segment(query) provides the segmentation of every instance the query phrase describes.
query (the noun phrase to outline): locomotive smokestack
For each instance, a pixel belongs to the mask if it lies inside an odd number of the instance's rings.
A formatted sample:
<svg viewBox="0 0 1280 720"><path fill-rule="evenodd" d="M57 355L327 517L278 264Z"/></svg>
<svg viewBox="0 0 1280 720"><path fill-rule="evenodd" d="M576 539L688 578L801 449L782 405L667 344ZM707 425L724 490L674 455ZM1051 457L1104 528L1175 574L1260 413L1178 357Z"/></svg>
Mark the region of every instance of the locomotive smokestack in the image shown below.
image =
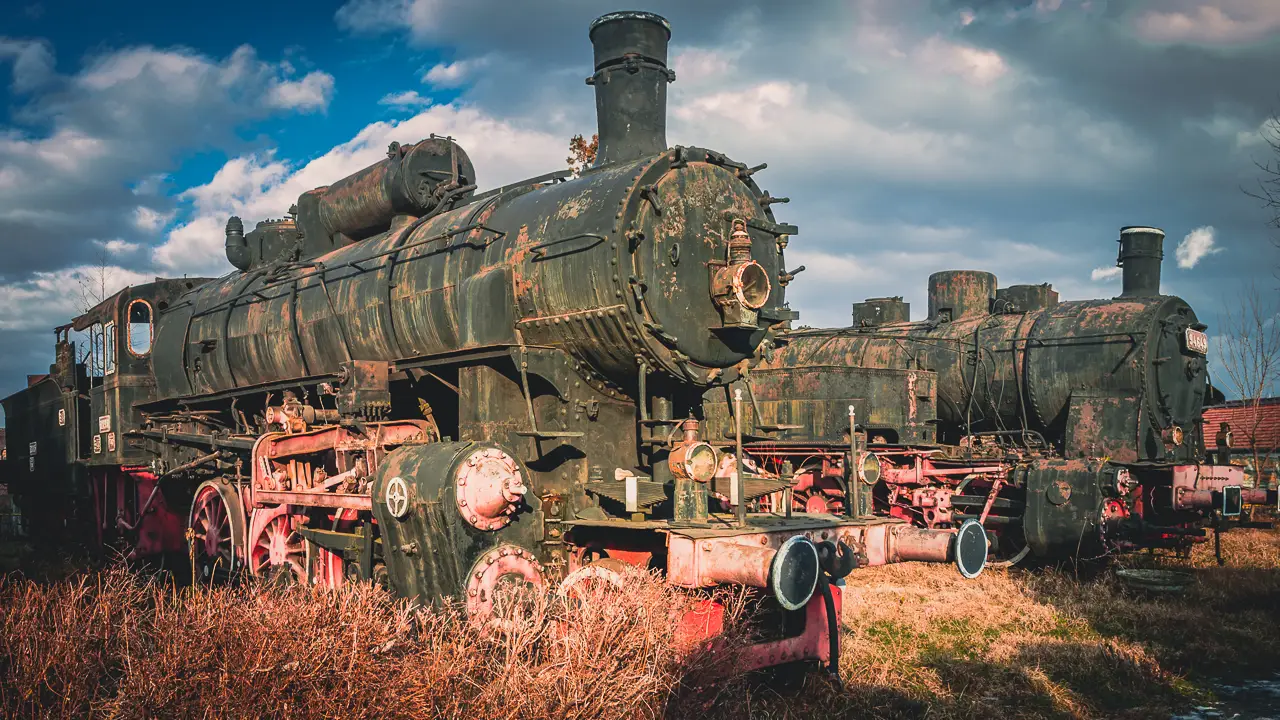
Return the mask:
<svg viewBox="0 0 1280 720"><path fill-rule="evenodd" d="M595 87L599 143L595 166L637 159L667 150L665 131L667 84L674 81L676 75L666 66L670 27L667 20L653 13L634 11L624 11L602 15L591 24L589 35L594 49L595 72L586 82Z"/></svg>
<svg viewBox="0 0 1280 720"><path fill-rule="evenodd" d="M1163 256L1164 231L1156 228L1144 226L1129 226L1121 229L1117 265L1121 267L1123 272L1122 278L1123 286L1121 297L1134 297L1160 295L1161 263Z"/></svg>

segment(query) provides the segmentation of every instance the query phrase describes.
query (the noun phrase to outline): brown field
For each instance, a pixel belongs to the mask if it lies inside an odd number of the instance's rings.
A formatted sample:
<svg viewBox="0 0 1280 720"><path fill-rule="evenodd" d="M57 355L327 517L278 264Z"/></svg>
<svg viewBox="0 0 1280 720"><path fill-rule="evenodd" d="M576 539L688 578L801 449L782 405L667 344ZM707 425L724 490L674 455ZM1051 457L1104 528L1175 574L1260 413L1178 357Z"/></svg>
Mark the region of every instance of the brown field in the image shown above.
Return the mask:
<svg viewBox="0 0 1280 720"><path fill-rule="evenodd" d="M673 645L669 609L687 600L656 583L638 579L628 592L585 605L532 596L506 615L505 633L476 633L450 608L415 612L369 586L334 592L263 587L175 589L118 568L43 585L13 578L0 583L0 715L8 717L209 717L620 718L665 716L698 718L917 717L1169 717L1171 713L1211 699L1215 678L1267 677L1280 668L1280 533L1240 530L1223 537L1228 566L1219 569L1206 549L1193 556L1197 580L1182 598L1150 598L1127 591L1106 570L1086 579L1064 571L988 571L976 581L964 581L949 567L910 564L854 572L847 587L841 665L843 688L821 675L697 683L733 659L732 651L682 660ZM1138 555L1124 564L1188 564Z"/></svg>

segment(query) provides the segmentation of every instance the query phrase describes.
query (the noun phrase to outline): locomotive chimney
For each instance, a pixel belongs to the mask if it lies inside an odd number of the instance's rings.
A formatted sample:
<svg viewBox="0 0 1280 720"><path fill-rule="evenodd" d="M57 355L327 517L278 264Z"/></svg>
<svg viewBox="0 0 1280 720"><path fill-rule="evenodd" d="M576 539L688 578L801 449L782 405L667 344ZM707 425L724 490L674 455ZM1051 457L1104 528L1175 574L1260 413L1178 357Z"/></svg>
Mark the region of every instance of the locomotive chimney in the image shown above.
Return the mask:
<svg viewBox="0 0 1280 720"><path fill-rule="evenodd" d="M589 36L594 48L595 71L586 83L595 86L599 144L595 167L637 159L666 150L666 85L675 80L675 74L666 65L670 26L667 20L653 13L634 11L625 11L602 15L591 24Z"/></svg>
<svg viewBox="0 0 1280 720"><path fill-rule="evenodd" d="M248 270L251 262L249 249L244 232L243 223L239 217L233 216L228 219L225 230L225 250L227 259L233 266L242 271Z"/></svg>
<svg viewBox="0 0 1280 720"><path fill-rule="evenodd" d="M1134 297L1160 295L1161 265L1163 250L1164 232L1156 228L1144 226L1129 226L1121 229L1117 265L1122 268L1122 290L1121 297Z"/></svg>

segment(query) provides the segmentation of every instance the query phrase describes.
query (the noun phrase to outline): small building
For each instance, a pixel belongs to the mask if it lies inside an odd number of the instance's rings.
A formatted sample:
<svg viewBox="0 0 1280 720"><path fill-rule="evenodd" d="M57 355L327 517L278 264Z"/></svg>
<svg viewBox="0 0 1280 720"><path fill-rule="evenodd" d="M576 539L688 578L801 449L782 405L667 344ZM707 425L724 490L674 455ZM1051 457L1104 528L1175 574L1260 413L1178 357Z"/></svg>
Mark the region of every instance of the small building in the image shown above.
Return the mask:
<svg viewBox="0 0 1280 720"><path fill-rule="evenodd" d="M1217 446L1217 437L1224 422L1228 424L1230 431L1230 454L1233 463L1244 465L1253 472L1255 444L1265 478L1273 485L1280 474L1280 397L1262 398L1256 405L1253 401L1231 401L1207 408L1203 411L1205 444L1212 452Z"/></svg>

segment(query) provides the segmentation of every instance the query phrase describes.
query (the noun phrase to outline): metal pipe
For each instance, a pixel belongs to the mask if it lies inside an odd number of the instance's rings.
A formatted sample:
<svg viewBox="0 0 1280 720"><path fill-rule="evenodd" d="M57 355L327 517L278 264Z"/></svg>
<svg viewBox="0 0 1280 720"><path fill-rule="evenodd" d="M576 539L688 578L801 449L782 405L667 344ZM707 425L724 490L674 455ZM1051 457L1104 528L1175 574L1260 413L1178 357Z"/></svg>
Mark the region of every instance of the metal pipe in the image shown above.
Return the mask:
<svg viewBox="0 0 1280 720"><path fill-rule="evenodd" d="M1216 508L1222 506L1222 491L1206 489L1179 489L1173 506L1174 510ZM1241 504L1254 504L1259 505L1268 503L1268 491L1263 488L1240 488Z"/></svg>
<svg viewBox="0 0 1280 720"><path fill-rule="evenodd" d="M667 149L666 134L667 84L675 80L675 74L666 67L671 26L664 18L649 12L625 11L603 15L592 23L589 33L594 52L594 73L586 82L595 87L599 145L595 167L632 160L659 153Z"/></svg>
<svg viewBox="0 0 1280 720"><path fill-rule="evenodd" d="M734 394L735 446L735 472L734 487L737 495L735 507L736 520L739 527L746 527L746 504L745 477L743 471L742 455L743 451L742 442L742 389L736 388Z"/></svg>
<svg viewBox="0 0 1280 720"><path fill-rule="evenodd" d="M154 482L153 489L139 510L134 524L130 524L122 517L117 517L117 528L132 532L141 524L143 517L149 509L159 490L161 481L173 475L196 467L216 459L221 456L221 451L216 451L175 468L156 477Z"/></svg>
<svg viewBox="0 0 1280 720"><path fill-rule="evenodd" d="M703 553L701 568L701 582L706 586L721 584L736 584L761 588L768 587L771 565L778 550L767 546L741 544L730 542L715 543L713 551Z"/></svg>
<svg viewBox="0 0 1280 720"><path fill-rule="evenodd" d="M849 502L845 514L850 517L863 515L862 490L857 468L858 462L858 453L856 427L856 413L855 406L848 405L850 437L850 458L847 471L848 478L848 492Z"/></svg>
<svg viewBox="0 0 1280 720"><path fill-rule="evenodd" d="M943 530L920 528L904 524L893 528L890 532L888 558L889 562L921 561L926 562L947 562L951 556L951 548L956 530Z"/></svg>
<svg viewBox="0 0 1280 720"><path fill-rule="evenodd" d="M1156 296L1160 294L1161 273L1161 264L1163 257L1164 232L1158 228L1142 226L1129 226L1121 229L1117 265L1122 268L1122 297Z"/></svg>

